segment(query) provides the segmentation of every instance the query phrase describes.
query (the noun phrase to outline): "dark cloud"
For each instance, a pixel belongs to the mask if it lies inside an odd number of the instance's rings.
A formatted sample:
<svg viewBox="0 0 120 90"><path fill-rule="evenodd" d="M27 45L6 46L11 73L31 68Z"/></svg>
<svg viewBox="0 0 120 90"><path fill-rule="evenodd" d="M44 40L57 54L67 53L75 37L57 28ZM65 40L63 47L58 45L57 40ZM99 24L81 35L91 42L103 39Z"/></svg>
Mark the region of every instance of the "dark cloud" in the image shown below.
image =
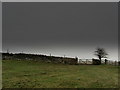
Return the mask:
<svg viewBox="0 0 120 90"><path fill-rule="evenodd" d="M117 20L118 20L117 13L118 6L117 8L117 3L91 3L80 3L76 2L68 3L70 2L64 3L51 3L43 3L39 2L35 3L27 3L23 2L25 3L3 3L3 48L5 49L11 47L21 48L26 47L32 47L37 48L35 47L41 48L54 47L58 48L63 47L83 47L88 49L88 48L102 45L106 47L106 46L110 48L115 48L116 47L118 43L117 41L118 35L117 36L118 31Z"/></svg>

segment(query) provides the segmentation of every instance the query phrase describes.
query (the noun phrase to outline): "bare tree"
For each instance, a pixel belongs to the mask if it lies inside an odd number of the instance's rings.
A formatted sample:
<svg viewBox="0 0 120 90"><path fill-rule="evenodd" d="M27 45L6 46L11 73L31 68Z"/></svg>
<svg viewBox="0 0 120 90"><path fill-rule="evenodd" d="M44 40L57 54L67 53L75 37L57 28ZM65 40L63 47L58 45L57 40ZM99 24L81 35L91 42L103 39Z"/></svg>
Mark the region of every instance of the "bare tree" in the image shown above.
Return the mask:
<svg viewBox="0 0 120 90"><path fill-rule="evenodd" d="M108 55L104 48L98 48L100 47L96 48L95 54L99 59L101 64L101 59L103 58L107 58L106 55Z"/></svg>

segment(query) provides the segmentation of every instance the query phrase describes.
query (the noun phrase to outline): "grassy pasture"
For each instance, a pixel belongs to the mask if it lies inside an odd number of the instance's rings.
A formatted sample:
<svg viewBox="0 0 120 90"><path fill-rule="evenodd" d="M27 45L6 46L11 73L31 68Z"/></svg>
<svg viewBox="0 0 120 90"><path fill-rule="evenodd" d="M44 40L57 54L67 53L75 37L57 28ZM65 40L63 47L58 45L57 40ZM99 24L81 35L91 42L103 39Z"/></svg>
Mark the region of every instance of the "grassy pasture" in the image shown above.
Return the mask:
<svg viewBox="0 0 120 90"><path fill-rule="evenodd" d="M37 61L25 61L9 60L5 60L3 61L2 62L2 69L3 69L2 73L3 81L3 88L117 88L118 86L118 66L106 65L68 65L60 64L48 63Z"/></svg>

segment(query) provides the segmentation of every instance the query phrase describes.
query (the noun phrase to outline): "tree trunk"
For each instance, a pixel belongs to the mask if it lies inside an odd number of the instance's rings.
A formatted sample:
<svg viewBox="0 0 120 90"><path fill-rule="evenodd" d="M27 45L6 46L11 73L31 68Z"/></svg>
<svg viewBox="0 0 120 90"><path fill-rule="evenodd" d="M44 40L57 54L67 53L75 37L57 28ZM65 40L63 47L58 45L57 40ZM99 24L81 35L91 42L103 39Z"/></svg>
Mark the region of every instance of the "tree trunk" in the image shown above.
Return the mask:
<svg viewBox="0 0 120 90"><path fill-rule="evenodd" d="M101 57L100 59L100 65L101 63Z"/></svg>
<svg viewBox="0 0 120 90"><path fill-rule="evenodd" d="M101 56L99 56L100 63L101 65Z"/></svg>

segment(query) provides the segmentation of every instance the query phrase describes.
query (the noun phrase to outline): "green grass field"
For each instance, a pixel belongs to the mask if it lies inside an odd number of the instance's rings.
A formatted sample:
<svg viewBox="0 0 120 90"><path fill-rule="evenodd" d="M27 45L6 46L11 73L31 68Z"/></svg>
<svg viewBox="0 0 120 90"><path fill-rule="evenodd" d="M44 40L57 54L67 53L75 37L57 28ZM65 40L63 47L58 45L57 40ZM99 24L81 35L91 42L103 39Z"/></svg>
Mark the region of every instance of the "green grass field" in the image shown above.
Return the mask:
<svg viewBox="0 0 120 90"><path fill-rule="evenodd" d="M70 65L58 64L48 63L37 61L26 61L8 60L4 60L3 62L2 60L3 76L3 88L117 88L118 86L118 66L106 65Z"/></svg>

